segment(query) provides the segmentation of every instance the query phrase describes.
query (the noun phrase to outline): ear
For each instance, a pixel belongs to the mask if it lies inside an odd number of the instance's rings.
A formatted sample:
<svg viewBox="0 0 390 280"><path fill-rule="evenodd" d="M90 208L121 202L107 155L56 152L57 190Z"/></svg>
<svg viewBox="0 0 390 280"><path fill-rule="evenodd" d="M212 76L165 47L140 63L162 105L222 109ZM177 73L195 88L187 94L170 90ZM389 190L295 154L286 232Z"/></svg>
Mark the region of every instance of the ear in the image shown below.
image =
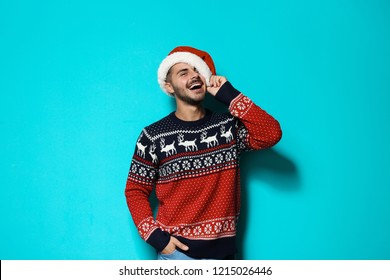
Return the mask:
<svg viewBox="0 0 390 280"><path fill-rule="evenodd" d="M166 82L165 81L164 87L168 93L172 94L173 96L174 92L174 89L171 84L172 83Z"/></svg>

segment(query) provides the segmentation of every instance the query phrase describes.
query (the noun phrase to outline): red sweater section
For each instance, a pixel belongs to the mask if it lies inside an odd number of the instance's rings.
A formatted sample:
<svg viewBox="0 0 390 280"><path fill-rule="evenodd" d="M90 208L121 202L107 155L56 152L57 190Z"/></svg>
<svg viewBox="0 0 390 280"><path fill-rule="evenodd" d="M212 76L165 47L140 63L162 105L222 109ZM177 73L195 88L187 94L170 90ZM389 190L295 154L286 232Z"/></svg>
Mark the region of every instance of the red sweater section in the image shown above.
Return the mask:
<svg viewBox="0 0 390 280"><path fill-rule="evenodd" d="M157 192L157 196L160 202L159 212L156 219L159 225L171 234L178 236L195 239L199 238L204 239L212 239L235 234L235 221L238 216L240 207L240 195L239 182L237 182L236 169L230 169L225 171L211 174L205 176L177 181L164 185L163 183ZM217 223L225 223L230 223L227 229L218 228ZM183 189L188 190L183 193ZM213 187L204 187L206 186L215 186Z"/></svg>

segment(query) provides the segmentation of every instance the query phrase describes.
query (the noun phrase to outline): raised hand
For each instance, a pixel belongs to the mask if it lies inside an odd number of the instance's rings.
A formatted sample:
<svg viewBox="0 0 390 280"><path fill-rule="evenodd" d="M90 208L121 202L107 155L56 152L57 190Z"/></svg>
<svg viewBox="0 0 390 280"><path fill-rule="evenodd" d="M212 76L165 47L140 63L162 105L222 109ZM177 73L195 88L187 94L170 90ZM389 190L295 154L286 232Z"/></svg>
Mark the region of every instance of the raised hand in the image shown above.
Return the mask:
<svg viewBox="0 0 390 280"><path fill-rule="evenodd" d="M208 85L207 90L211 95L215 96L218 91L227 80L225 77L221 76L218 76L214 75L210 77L209 86Z"/></svg>

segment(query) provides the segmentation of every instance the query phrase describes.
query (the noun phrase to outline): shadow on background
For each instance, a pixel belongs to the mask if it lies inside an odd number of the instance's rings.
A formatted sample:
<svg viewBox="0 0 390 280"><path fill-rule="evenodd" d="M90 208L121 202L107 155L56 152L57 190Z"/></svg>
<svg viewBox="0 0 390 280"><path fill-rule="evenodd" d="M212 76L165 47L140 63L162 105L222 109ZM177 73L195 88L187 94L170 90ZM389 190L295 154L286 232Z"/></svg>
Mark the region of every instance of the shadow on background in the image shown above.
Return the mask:
<svg viewBox="0 0 390 280"><path fill-rule="evenodd" d="M273 187L283 191L298 191L300 187L299 180L299 176L297 168L292 161L273 149L269 149L265 150L247 152L242 154L240 163L241 173L241 207L240 216L238 224L237 243L238 250L237 259L245 259L244 242L245 235L248 222L248 186L250 181L261 181L267 183Z"/></svg>

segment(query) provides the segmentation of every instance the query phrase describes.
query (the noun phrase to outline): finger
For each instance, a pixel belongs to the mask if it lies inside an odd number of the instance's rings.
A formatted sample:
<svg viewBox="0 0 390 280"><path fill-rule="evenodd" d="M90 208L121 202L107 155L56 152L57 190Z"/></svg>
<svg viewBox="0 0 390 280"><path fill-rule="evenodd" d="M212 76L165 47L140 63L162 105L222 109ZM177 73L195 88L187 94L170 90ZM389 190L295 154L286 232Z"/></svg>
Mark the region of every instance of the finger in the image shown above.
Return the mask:
<svg viewBox="0 0 390 280"><path fill-rule="evenodd" d="M219 78L220 77L216 76L214 82L214 87L218 87L219 85Z"/></svg>
<svg viewBox="0 0 390 280"><path fill-rule="evenodd" d="M176 248L175 244L172 242L172 238L171 240L167 245L161 252L161 253L166 254L171 254Z"/></svg>
<svg viewBox="0 0 390 280"><path fill-rule="evenodd" d="M213 82L213 86L216 87L220 86L219 85L219 76L214 76Z"/></svg>
<svg viewBox="0 0 390 280"><path fill-rule="evenodd" d="M189 247L182 243L178 240L176 238L172 238L172 240L175 246L181 249L182 250L186 251L190 248Z"/></svg>
<svg viewBox="0 0 390 280"><path fill-rule="evenodd" d="M216 76L215 79L214 85L215 87L219 87L219 78L220 80L219 76Z"/></svg>
<svg viewBox="0 0 390 280"><path fill-rule="evenodd" d="M218 84L215 86L220 87L221 83L221 77L218 77L216 84Z"/></svg>
<svg viewBox="0 0 390 280"><path fill-rule="evenodd" d="M210 87L213 87L215 82L215 76L214 75L210 77Z"/></svg>

